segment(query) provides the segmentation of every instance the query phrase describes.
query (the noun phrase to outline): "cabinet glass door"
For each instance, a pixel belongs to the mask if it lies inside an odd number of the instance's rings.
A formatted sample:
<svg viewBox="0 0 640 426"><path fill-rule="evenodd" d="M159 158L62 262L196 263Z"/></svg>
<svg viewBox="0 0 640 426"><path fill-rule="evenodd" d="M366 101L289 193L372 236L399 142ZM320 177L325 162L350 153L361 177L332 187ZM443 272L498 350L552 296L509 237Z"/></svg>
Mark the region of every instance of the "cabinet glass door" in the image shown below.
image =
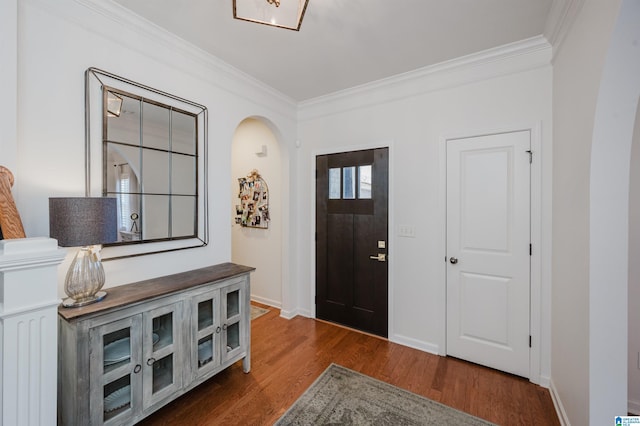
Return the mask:
<svg viewBox="0 0 640 426"><path fill-rule="evenodd" d="M222 306L223 311L222 328L222 342L221 346L222 354L222 362L240 353L247 349L242 345L245 340L245 333L247 333L246 327L249 325L245 323L243 310L246 288L240 283L225 288L221 290Z"/></svg>
<svg viewBox="0 0 640 426"><path fill-rule="evenodd" d="M219 350L219 345L220 333L222 329L220 324L219 301L219 290L213 290L193 297L192 302L192 324L194 324L194 339L197 344L197 350L193 350L191 362L193 372L195 377L205 374L220 365Z"/></svg>
<svg viewBox="0 0 640 426"><path fill-rule="evenodd" d="M121 424L136 414L142 387L141 363L141 315L131 317L104 325L92 328L89 333L90 345L90 379L98 381L99 385L91 385L90 406L92 424Z"/></svg>
<svg viewBox="0 0 640 426"><path fill-rule="evenodd" d="M182 387L182 368L185 351L181 333L182 313L182 301L143 313L144 324L142 333L144 353L143 365L144 373L144 408L148 407L171 395Z"/></svg>

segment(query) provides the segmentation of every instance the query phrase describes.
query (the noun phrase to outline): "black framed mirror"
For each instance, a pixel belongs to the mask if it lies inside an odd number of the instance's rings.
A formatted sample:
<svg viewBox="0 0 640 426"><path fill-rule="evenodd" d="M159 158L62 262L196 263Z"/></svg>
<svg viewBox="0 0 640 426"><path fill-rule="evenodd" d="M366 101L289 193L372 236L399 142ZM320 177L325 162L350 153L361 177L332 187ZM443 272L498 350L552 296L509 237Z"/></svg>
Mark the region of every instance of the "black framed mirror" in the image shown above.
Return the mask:
<svg viewBox="0 0 640 426"><path fill-rule="evenodd" d="M202 246L208 243L208 230L206 186L207 166L207 111L206 107L95 68L89 68L85 73L86 121L86 190L88 196L108 196L118 199L118 241L103 248L103 260Z"/></svg>

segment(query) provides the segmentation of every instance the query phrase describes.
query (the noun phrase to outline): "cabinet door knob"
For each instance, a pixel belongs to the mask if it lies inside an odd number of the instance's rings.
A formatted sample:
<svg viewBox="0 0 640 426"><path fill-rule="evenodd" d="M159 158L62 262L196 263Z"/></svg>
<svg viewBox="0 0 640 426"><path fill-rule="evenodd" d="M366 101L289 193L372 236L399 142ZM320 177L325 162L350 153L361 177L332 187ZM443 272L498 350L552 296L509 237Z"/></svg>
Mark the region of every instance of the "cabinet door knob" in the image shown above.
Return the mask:
<svg viewBox="0 0 640 426"><path fill-rule="evenodd" d="M147 360L147 365L150 366L154 364L156 360L154 360L156 359L152 357Z"/></svg>
<svg viewBox="0 0 640 426"><path fill-rule="evenodd" d="M216 329L216 333L220 333L221 329L221 328L219 325Z"/></svg>
<svg viewBox="0 0 640 426"><path fill-rule="evenodd" d="M134 370L133 370L135 374L139 373L140 372L142 368L140 364L137 364L134 368Z"/></svg>
<svg viewBox="0 0 640 426"><path fill-rule="evenodd" d="M222 329L225 330L227 329L227 324L223 324Z"/></svg>

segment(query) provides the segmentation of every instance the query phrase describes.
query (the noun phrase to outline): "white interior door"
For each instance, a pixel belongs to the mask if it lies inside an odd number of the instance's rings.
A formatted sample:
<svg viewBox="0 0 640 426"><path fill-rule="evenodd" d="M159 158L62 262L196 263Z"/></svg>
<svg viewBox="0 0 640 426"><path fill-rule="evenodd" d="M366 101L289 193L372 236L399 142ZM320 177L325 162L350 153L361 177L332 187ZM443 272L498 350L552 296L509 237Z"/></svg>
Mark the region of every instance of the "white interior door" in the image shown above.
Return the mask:
<svg viewBox="0 0 640 426"><path fill-rule="evenodd" d="M530 131L522 131L452 140L447 141L447 354L521 376L529 377L530 255Z"/></svg>

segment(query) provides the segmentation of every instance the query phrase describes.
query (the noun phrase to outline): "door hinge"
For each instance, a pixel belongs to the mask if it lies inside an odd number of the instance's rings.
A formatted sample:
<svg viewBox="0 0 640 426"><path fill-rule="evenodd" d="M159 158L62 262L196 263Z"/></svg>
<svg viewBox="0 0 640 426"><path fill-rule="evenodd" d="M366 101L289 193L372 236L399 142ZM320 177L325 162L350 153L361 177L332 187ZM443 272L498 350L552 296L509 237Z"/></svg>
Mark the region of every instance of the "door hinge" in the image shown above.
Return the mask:
<svg viewBox="0 0 640 426"><path fill-rule="evenodd" d="M532 337L530 334L529 339L529 346L531 349L532 345Z"/></svg>
<svg viewBox="0 0 640 426"><path fill-rule="evenodd" d="M318 239L318 237L317 232L315 232L315 234L314 239L316 243Z"/></svg>
<svg viewBox="0 0 640 426"><path fill-rule="evenodd" d="M529 244L529 253L531 257L532 255L532 244Z"/></svg>
<svg viewBox="0 0 640 426"><path fill-rule="evenodd" d="M531 163L532 165L532 162L533 152L530 150L525 151L529 154L530 165Z"/></svg>
<svg viewBox="0 0 640 426"><path fill-rule="evenodd" d="M315 172L315 178L317 181L318 177L318 169L316 169Z"/></svg>

